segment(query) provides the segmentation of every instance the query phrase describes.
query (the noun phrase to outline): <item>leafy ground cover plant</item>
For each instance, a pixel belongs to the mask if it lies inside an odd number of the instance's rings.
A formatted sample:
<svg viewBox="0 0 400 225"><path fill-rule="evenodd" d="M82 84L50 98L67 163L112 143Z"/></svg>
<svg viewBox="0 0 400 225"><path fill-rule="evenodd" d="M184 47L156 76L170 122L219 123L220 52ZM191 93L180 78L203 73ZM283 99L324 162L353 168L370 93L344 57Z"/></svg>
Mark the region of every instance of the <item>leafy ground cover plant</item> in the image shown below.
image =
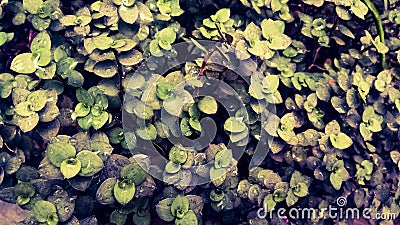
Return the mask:
<svg viewBox="0 0 400 225"><path fill-rule="evenodd" d="M319 224L360 224L399 225L400 203L399 177L400 77L400 2L396 0L377 1L373 0L235 0L231 1L177 0L9 0L0 2L0 200L16 204L27 212L27 216L17 224L91 224L182 225ZM368 209L371 215L383 214L392 215L387 219L333 218L325 213L319 217L279 218L272 212L278 208L308 208L323 209L329 206ZM263 157L257 149L258 143L264 143L268 151ZM261 207L273 216L264 218L256 214ZM177 50L174 46L187 42L192 43L190 48ZM339 198L346 198L346 205L339 205ZM177 137L184 137L186 142L175 141ZM213 41L210 48L204 40ZM135 128L126 130L127 123ZM177 64L177 58L187 60ZM146 143L156 148L154 153ZM215 126L215 136L211 131Z"/></svg>

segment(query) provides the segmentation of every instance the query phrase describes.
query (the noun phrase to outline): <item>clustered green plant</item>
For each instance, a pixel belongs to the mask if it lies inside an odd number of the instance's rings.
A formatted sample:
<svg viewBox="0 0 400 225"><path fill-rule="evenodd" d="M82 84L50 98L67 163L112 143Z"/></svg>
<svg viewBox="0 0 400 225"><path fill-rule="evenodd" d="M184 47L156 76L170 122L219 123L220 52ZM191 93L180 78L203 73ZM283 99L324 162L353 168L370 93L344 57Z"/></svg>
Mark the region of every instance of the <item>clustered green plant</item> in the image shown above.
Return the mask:
<svg viewBox="0 0 400 225"><path fill-rule="evenodd" d="M262 207L269 212L274 208L324 208L335 205L338 197L347 197L347 208L371 208L371 215L390 212L398 217L400 213L399 171L400 167L399 139L400 117L400 42L399 33L400 15L399 0L351 0L242 0L238 1L162 0L45 0L9 0L0 2L0 200L13 203L26 210L26 218L16 224L91 224L181 225L264 224L348 224L344 218L333 219L324 214L317 218L287 219L257 217L257 210ZM201 148L170 141L177 136L193 140L210 134L205 119L213 119L217 130L214 140ZM193 41L195 48L186 49L183 57L174 48L175 43ZM189 58L194 53L203 52L197 59L177 65L175 58ZM144 143L151 143L166 160L160 162ZM265 158L260 158L257 143L264 143L269 151ZM378 225L396 225L398 220L375 220ZM208 50L200 40L215 40L215 46ZM122 118L123 114L127 121L135 129L125 129ZM255 160L260 161L255 168L247 168ZM157 181L151 174L159 174L163 178ZM159 75L159 67L169 70Z"/></svg>

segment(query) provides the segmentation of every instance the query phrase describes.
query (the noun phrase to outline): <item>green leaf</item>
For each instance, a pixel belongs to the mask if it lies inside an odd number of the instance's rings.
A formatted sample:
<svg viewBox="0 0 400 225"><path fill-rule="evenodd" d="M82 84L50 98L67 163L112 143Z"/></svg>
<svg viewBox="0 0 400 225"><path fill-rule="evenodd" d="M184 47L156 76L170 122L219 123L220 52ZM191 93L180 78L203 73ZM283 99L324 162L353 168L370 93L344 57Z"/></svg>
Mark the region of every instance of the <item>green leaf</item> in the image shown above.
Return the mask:
<svg viewBox="0 0 400 225"><path fill-rule="evenodd" d="M165 168L165 172L172 174L174 174L180 171L181 167L181 165L179 164L174 163L173 161L169 161L166 165Z"/></svg>
<svg viewBox="0 0 400 225"><path fill-rule="evenodd" d="M147 24L151 23L154 19L153 20L153 15L148 7L144 4L140 2L136 2L137 7L138 5L139 11L139 15L138 22L141 24Z"/></svg>
<svg viewBox="0 0 400 225"><path fill-rule="evenodd" d="M368 12L368 7L360 0L353 0L353 3L351 5L350 10L358 17L362 19L365 19L365 16Z"/></svg>
<svg viewBox="0 0 400 225"><path fill-rule="evenodd" d="M250 43L250 47L247 47L247 51L252 54L256 56L263 57L265 53L265 49L263 48L262 47L262 42L259 40L252 40Z"/></svg>
<svg viewBox="0 0 400 225"><path fill-rule="evenodd" d="M104 180L98 188L96 194L96 200L101 204L105 205L112 204L116 203L116 200L113 194L113 189L117 181L117 179L115 178L109 178L105 180Z"/></svg>
<svg viewBox="0 0 400 225"><path fill-rule="evenodd" d="M340 174L335 173L331 173L330 177L330 181L333 186L336 190L339 190L341 188L343 180L340 175Z"/></svg>
<svg viewBox="0 0 400 225"><path fill-rule="evenodd" d="M285 190L286 189L280 188L276 189L275 188L273 195L273 200L276 202L281 202L285 200L287 196L287 194Z"/></svg>
<svg viewBox="0 0 400 225"><path fill-rule="evenodd" d="M25 102L28 96L31 92L25 89L19 88L14 88L12 92L12 100L14 105L17 105L23 102Z"/></svg>
<svg viewBox="0 0 400 225"><path fill-rule="evenodd" d="M133 110L136 116L139 118L147 120L151 119L154 115L154 113L152 109L148 106L147 106L142 102L140 101L135 105Z"/></svg>
<svg viewBox="0 0 400 225"><path fill-rule="evenodd" d="M75 147L68 143L62 142L55 142L57 143L52 143L47 146L46 153L50 161L54 166L59 167L60 167L63 161L72 158L74 158L76 154L76 150Z"/></svg>
<svg viewBox="0 0 400 225"><path fill-rule="evenodd" d="M163 82L157 84L156 89L157 97L161 99L161 100L165 100L168 96L174 85L169 83Z"/></svg>
<svg viewBox="0 0 400 225"><path fill-rule="evenodd" d="M244 36L247 41L260 40L261 34L261 29L256 25L252 22L249 24L248 24L244 32Z"/></svg>
<svg viewBox="0 0 400 225"><path fill-rule="evenodd" d="M121 64L125 66L131 66L139 64L143 59L144 58L142 53L139 51L135 49L129 51L123 52L119 55L118 59Z"/></svg>
<svg viewBox="0 0 400 225"><path fill-rule="evenodd" d="M35 74L41 79L52 79L54 76L56 72L56 64L52 62L53 63L49 63L51 64L47 66L43 68L44 67L40 67L36 70ZM55 81L54 79L53 81Z"/></svg>
<svg viewBox="0 0 400 225"><path fill-rule="evenodd" d="M216 22L223 23L227 22L230 16L230 9L228 8L224 8L219 10L218 10L214 16L211 16L212 19Z"/></svg>
<svg viewBox="0 0 400 225"><path fill-rule="evenodd" d="M95 64L93 73L94 72L97 75L104 78L110 78L114 76L117 72L117 66L115 62L111 60L107 60L105 61L99 62Z"/></svg>
<svg viewBox="0 0 400 225"><path fill-rule="evenodd" d="M10 69L18 73L26 74L30 74L35 72L37 68L35 65L33 58L32 60L33 54L31 53L24 53L17 55L12 61Z"/></svg>
<svg viewBox="0 0 400 225"><path fill-rule="evenodd" d="M223 201L223 199L225 195L224 191L220 189L213 189L210 193L210 200L216 202L220 202L222 199Z"/></svg>
<svg viewBox="0 0 400 225"><path fill-rule="evenodd" d="M52 54L50 50L49 49L41 48L42 49L38 49L33 55L35 58L38 57L37 65L41 67L45 67L46 66L51 62L52 58Z"/></svg>
<svg viewBox="0 0 400 225"><path fill-rule="evenodd" d="M23 0L23 5L24 9L28 11L28 12L32 14L36 14L41 7L42 7L43 3L43 1L41 0Z"/></svg>
<svg viewBox="0 0 400 225"><path fill-rule="evenodd" d="M71 159L67 159L62 162L60 168L60 170L64 177L68 179L75 177L80 172L81 168L81 163L79 160L72 158Z"/></svg>
<svg viewBox="0 0 400 225"><path fill-rule="evenodd" d="M273 208L274 210L277 203L274 200L273 195L269 194L264 198L263 203L263 205L264 209L268 212L272 210Z"/></svg>
<svg viewBox="0 0 400 225"><path fill-rule="evenodd" d="M200 116L200 112L198 106L198 104L192 104L189 108L188 112L190 117L192 117L199 118Z"/></svg>
<svg viewBox="0 0 400 225"><path fill-rule="evenodd" d="M339 123L335 120L332 120L332 121L328 123L325 127L325 133L328 135L333 135L331 134L338 135L340 132L340 127Z"/></svg>
<svg viewBox="0 0 400 225"><path fill-rule="evenodd" d="M75 69L75 66L76 68L78 62L77 61L76 59L68 57L65 57L63 58L57 62L57 73L65 78L65 76L67 76L71 70Z"/></svg>
<svg viewBox="0 0 400 225"><path fill-rule="evenodd" d="M289 36L282 34L281 35L272 37L271 36L270 41L267 42L268 47L273 50L283 50L290 46L290 45L292 42L291 38Z"/></svg>
<svg viewBox="0 0 400 225"><path fill-rule="evenodd" d="M343 25L339 25L338 27L340 31L340 32L349 37L353 39L355 39L355 37L353 33L350 29Z"/></svg>
<svg viewBox="0 0 400 225"><path fill-rule="evenodd" d="M189 119L189 123L192 128L197 131L201 132L201 125L198 118L196 117L192 117Z"/></svg>
<svg viewBox="0 0 400 225"><path fill-rule="evenodd" d="M158 42L159 45L162 49L167 50L171 50L172 48L171 42L170 44L168 41L160 39Z"/></svg>
<svg viewBox="0 0 400 225"><path fill-rule="evenodd" d="M37 90L28 95L27 100L31 104L30 109L34 111L39 111L43 109L46 105L47 101L47 91L43 90Z"/></svg>
<svg viewBox="0 0 400 225"><path fill-rule="evenodd" d="M273 92L271 93L273 94L267 94L269 95L265 96L265 100L270 103L273 104L279 104L283 102L282 96L281 96L280 92L276 91L275 91Z"/></svg>
<svg viewBox="0 0 400 225"><path fill-rule="evenodd" d="M207 18L202 21L204 22L202 22L205 27L213 29L217 29L217 27L214 21L213 21L209 18Z"/></svg>
<svg viewBox="0 0 400 225"><path fill-rule="evenodd" d="M215 168L225 168L229 166L233 159L233 155L231 150L228 149L224 149L220 151L215 155L215 160L214 164Z"/></svg>
<svg viewBox="0 0 400 225"><path fill-rule="evenodd" d="M170 44L171 44L175 41L176 37L176 33L173 28L168 27L163 29L158 32L157 31L156 37L160 39L161 40L165 41Z"/></svg>
<svg viewBox="0 0 400 225"><path fill-rule="evenodd" d="M275 21L271 19L264 19L261 23L262 34L264 38L268 40L272 37L280 37L283 33L285 28L285 24L284 22L279 20Z"/></svg>
<svg viewBox="0 0 400 225"><path fill-rule="evenodd" d="M56 221L56 225L58 221L57 210L54 204L50 202L42 200L38 200L34 205L32 210L35 217L39 222L44 223L49 221L50 218L51 220L52 221Z"/></svg>
<svg viewBox="0 0 400 225"><path fill-rule="evenodd" d="M33 53L39 52L38 51L41 49L51 50L51 39L47 31L42 31L33 39L30 48Z"/></svg>
<svg viewBox="0 0 400 225"><path fill-rule="evenodd" d="M104 111L99 115L97 116L92 115L92 119L91 123L93 128L96 130L100 129L102 127L106 124L109 119L109 113Z"/></svg>
<svg viewBox="0 0 400 225"><path fill-rule="evenodd" d="M246 124L244 123L242 118L238 117L231 117L227 119L224 124L224 128L226 131L233 132L241 132L245 130L246 128Z"/></svg>
<svg viewBox="0 0 400 225"><path fill-rule="evenodd" d="M90 24L91 20L92 22L92 17L87 15L79 15L81 16L77 16L76 21L75 19L74 23L81 26L85 26L89 24Z"/></svg>
<svg viewBox="0 0 400 225"><path fill-rule="evenodd" d="M135 0L122 0L123 5L124 5L129 7L134 5L135 4Z"/></svg>
<svg viewBox="0 0 400 225"><path fill-rule="evenodd" d="M95 46L97 48L101 50L105 50L110 49L114 41L113 38L105 36L101 35L103 36L99 36L95 37L92 39Z"/></svg>
<svg viewBox="0 0 400 225"><path fill-rule="evenodd" d="M7 35L8 34L4 32L0 32L0 46L4 45L7 41L8 40Z"/></svg>
<svg viewBox="0 0 400 225"><path fill-rule="evenodd" d="M124 6L120 6L118 10L118 12L120 16L123 21L129 24L133 24L137 19L139 15L138 7L136 6L130 7Z"/></svg>
<svg viewBox="0 0 400 225"><path fill-rule="evenodd" d="M124 179L128 179L129 181L134 183L137 186L144 182L146 179L147 174L145 170L137 163L132 163L127 165L122 168L120 173L120 177Z"/></svg>
<svg viewBox="0 0 400 225"><path fill-rule="evenodd" d="M184 136L189 136L193 134L189 121L189 118L185 117L183 118L182 119L180 123L180 130Z"/></svg>
<svg viewBox="0 0 400 225"><path fill-rule="evenodd" d="M304 182L305 180L303 176L300 172L296 170L296 171L293 172L291 176L290 183L290 187L293 188L299 183Z"/></svg>
<svg viewBox="0 0 400 225"><path fill-rule="evenodd" d="M88 115L89 115L90 111L90 107L85 104L81 102L79 103L77 103L79 104L75 106L74 116L77 117L84 117Z"/></svg>
<svg viewBox="0 0 400 225"><path fill-rule="evenodd" d="M193 210L189 210L181 219L177 218L175 221L175 225L198 225L198 220L196 215Z"/></svg>
<svg viewBox="0 0 400 225"><path fill-rule="evenodd" d="M188 154L186 150L182 148L175 146L173 146L170 151L169 154L169 159L173 162L177 164L184 164L186 161L188 157Z"/></svg>
<svg viewBox="0 0 400 225"><path fill-rule="evenodd" d="M372 162L368 160L363 160L361 163L362 166L365 170L366 168L367 174L371 175L369 174L372 174L373 170L373 166L374 166L373 162Z"/></svg>
<svg viewBox="0 0 400 225"><path fill-rule="evenodd" d="M360 133L364 140L366 140L366 141L371 139L373 134L368 128L365 123L361 123L360 126Z"/></svg>
<svg viewBox="0 0 400 225"><path fill-rule="evenodd" d="M167 15L171 13L171 6L170 2L158 1L157 2L157 6L159 10L162 15Z"/></svg>
<svg viewBox="0 0 400 225"><path fill-rule="evenodd" d="M17 123L20 129L24 132L28 132L34 129L38 123L39 121L39 116L36 112L28 117L17 117Z"/></svg>
<svg viewBox="0 0 400 225"><path fill-rule="evenodd" d="M227 171L226 170L225 168L219 168L211 167L210 170L210 178L214 185L219 186L218 184L223 184L221 183L225 180Z"/></svg>
<svg viewBox="0 0 400 225"><path fill-rule="evenodd" d="M171 205L171 214L177 218L183 218L185 214L189 211L189 202L187 198L183 196L177 196L174 200Z"/></svg>
<svg viewBox="0 0 400 225"><path fill-rule="evenodd" d="M91 128L92 124L92 115L90 114L82 118L78 118L77 120L80 127L81 128L85 130L89 130Z"/></svg>
<svg viewBox="0 0 400 225"><path fill-rule="evenodd" d="M162 56L163 54L160 49L158 40L152 40L149 45L149 50L152 55L158 57Z"/></svg>
<svg viewBox="0 0 400 225"><path fill-rule="evenodd" d="M91 106L94 104L94 97L86 90L82 88L78 88L76 91L76 97L79 102L86 104L86 105Z"/></svg>
<svg viewBox="0 0 400 225"><path fill-rule="evenodd" d="M171 206L174 201L174 198L168 198L161 200L156 206L156 210L158 215L163 221L170 222L174 220L175 218L171 211Z"/></svg>
<svg viewBox="0 0 400 225"><path fill-rule="evenodd" d="M16 201L18 205L26 205L31 199L31 197L27 197L23 195L19 195L18 197L17 195L17 201Z"/></svg>
<svg viewBox="0 0 400 225"><path fill-rule="evenodd" d="M73 87L80 87L82 86L84 82L84 78L82 74L79 72L75 70L71 70L68 75L68 84L72 86Z"/></svg>
<svg viewBox="0 0 400 225"><path fill-rule="evenodd" d="M115 210L111 213L110 218L110 223L120 225L126 224L125 223L127 219L127 214L122 212L119 210Z"/></svg>
<svg viewBox="0 0 400 225"><path fill-rule="evenodd" d="M330 140L333 146L338 149L342 149L341 150L349 148L353 143L352 139L350 137L343 133L338 133L340 134L331 134L330 136Z"/></svg>
<svg viewBox="0 0 400 225"><path fill-rule="evenodd" d="M123 181L118 181L114 186L113 192L116 200L117 200L119 204L125 205L131 201L134 197L136 190L135 184L131 182L128 180L121 180Z"/></svg>
<svg viewBox="0 0 400 225"><path fill-rule="evenodd" d="M81 176L85 176L89 177L92 176L101 171L104 165L102 159L96 154L92 152L87 150L82 150L84 151L80 151L76 156L76 159L80 161L81 163L81 170L79 174Z"/></svg>
<svg viewBox="0 0 400 225"><path fill-rule="evenodd" d="M157 137L157 131L154 125L152 124L150 124L146 127L142 127L136 130L137 135L142 139L145 140L155 140Z"/></svg>
<svg viewBox="0 0 400 225"><path fill-rule="evenodd" d="M301 182L297 184L296 185L293 190L294 195L296 195L298 197L304 197L308 195L308 187L305 183Z"/></svg>
<svg viewBox="0 0 400 225"><path fill-rule="evenodd" d="M35 193L35 189L34 188L31 184L22 182L20 182L16 184L14 188L14 193L18 196L20 196L33 197Z"/></svg>
<svg viewBox="0 0 400 225"><path fill-rule="evenodd" d="M291 188L288 192L288 195L286 199L286 202L288 206L289 207L293 205L298 201L298 197L294 195L293 191Z"/></svg>
<svg viewBox="0 0 400 225"><path fill-rule="evenodd" d="M209 96L206 96L198 102L198 106L199 110L203 112L203 113L210 114L214 114L216 113L218 109L218 105L216 101L213 97Z"/></svg>
<svg viewBox="0 0 400 225"><path fill-rule="evenodd" d="M34 15L32 20L32 24L34 28L40 31L42 31L46 29L50 26L51 20L50 18L41 18L40 16L36 15Z"/></svg>
<svg viewBox="0 0 400 225"><path fill-rule="evenodd" d="M164 100L163 105L164 109L170 114L174 116L178 116L180 115L185 104L193 103L194 102L193 98L189 92L185 90L176 90L174 89L170 95Z"/></svg>
<svg viewBox="0 0 400 225"><path fill-rule="evenodd" d="M19 103L15 108L15 112L19 115L25 117L33 115L35 112L32 108L32 104L30 102L26 101L26 102Z"/></svg>
<svg viewBox="0 0 400 225"><path fill-rule="evenodd" d="M268 94L272 93L278 89L279 85L279 76L277 75L269 75L264 78L262 82L262 90L263 92Z"/></svg>
<svg viewBox="0 0 400 225"><path fill-rule="evenodd" d="M64 26L72 26L76 25L77 16L73 15L66 15L64 16L59 19L60 23Z"/></svg>

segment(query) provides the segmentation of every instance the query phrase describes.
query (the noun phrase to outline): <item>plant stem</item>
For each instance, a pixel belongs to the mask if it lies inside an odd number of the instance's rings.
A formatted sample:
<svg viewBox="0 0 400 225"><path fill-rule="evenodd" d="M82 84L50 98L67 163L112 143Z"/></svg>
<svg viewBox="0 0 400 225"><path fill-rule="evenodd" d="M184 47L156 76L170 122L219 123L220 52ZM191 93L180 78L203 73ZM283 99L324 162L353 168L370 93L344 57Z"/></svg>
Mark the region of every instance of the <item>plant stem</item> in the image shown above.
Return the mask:
<svg viewBox="0 0 400 225"><path fill-rule="evenodd" d="M375 20L375 21L378 31L379 36L382 43L385 43L384 29L383 28L382 21L380 17L380 15L377 9L373 3L372 0L363 0L367 6L371 11ZM385 69L387 68L386 60L386 56L385 53L381 53L382 66L384 70Z"/></svg>

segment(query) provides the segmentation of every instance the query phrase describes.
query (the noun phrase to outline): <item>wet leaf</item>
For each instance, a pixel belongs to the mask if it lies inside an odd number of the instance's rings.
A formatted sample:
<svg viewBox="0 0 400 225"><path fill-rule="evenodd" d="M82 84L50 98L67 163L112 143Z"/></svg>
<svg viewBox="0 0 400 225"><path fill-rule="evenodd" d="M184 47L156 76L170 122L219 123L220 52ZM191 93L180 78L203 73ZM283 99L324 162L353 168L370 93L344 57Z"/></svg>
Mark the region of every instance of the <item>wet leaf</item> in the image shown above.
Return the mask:
<svg viewBox="0 0 400 225"><path fill-rule="evenodd" d="M335 148L342 149L342 150L345 149L349 148L353 143L352 139L350 137L343 133L338 133L340 134L331 134L330 136L330 140L332 144Z"/></svg>
<svg viewBox="0 0 400 225"><path fill-rule="evenodd" d="M41 200L41 201L36 202L33 208L33 213L36 219L40 222L47 222L47 224L57 224L58 222L58 217L56 207L50 202Z"/></svg>
<svg viewBox="0 0 400 225"><path fill-rule="evenodd" d="M94 153L87 150L82 150L84 151L80 151L76 156L76 159L80 161L81 163L81 169L79 173L80 176L92 176L102 170L104 165L103 162L99 156Z"/></svg>
<svg viewBox="0 0 400 225"><path fill-rule="evenodd" d="M10 69L18 73L26 74L30 74L35 72L37 68L35 65L32 53L24 53L17 55L12 61Z"/></svg>
<svg viewBox="0 0 400 225"><path fill-rule="evenodd" d="M61 163L60 170L64 177L68 179L69 179L76 176L80 171L81 169L81 163L79 160L75 159L66 159Z"/></svg>
<svg viewBox="0 0 400 225"><path fill-rule="evenodd" d="M156 206L156 210L159 217L163 220L169 222L173 221L175 218L171 211L171 206L174 201L174 198L168 198L161 200Z"/></svg>
<svg viewBox="0 0 400 225"><path fill-rule="evenodd" d="M120 177L124 179L127 179L132 182L137 186L144 182L146 178L147 173L146 172L138 163L134 163L127 165L122 168L120 173Z"/></svg>
<svg viewBox="0 0 400 225"><path fill-rule="evenodd" d="M173 162L177 164L181 164L185 163L188 157L188 154L186 150L180 147L174 146L173 146L170 151L169 154L169 159Z"/></svg>
<svg viewBox="0 0 400 225"><path fill-rule="evenodd" d="M32 14L36 14L38 10L39 10L42 5L43 1L41 0L24 0L23 2L23 6L28 12Z"/></svg>
<svg viewBox="0 0 400 225"><path fill-rule="evenodd" d="M190 210L184 215L185 216L181 219L178 218L175 222L176 225L196 225L198 224L198 220L196 214L191 210Z"/></svg>
<svg viewBox="0 0 400 225"><path fill-rule="evenodd" d="M114 61L108 60L107 61L99 62L94 66L94 70L93 72L97 75L104 78L109 78L114 76L117 72L117 66Z"/></svg>
<svg viewBox="0 0 400 225"><path fill-rule="evenodd" d="M47 146L46 153L50 161L54 166L59 167L60 167L63 161L72 158L74 158L76 154L76 149L71 144L67 143L59 142L55 142L57 143L52 143Z"/></svg>
<svg viewBox="0 0 400 225"><path fill-rule="evenodd" d="M114 187L113 191L115 198L120 204L125 205L132 200L135 194L136 188L135 189L135 184L131 182L128 180L124 180L120 181L117 181Z"/></svg>
<svg viewBox="0 0 400 225"><path fill-rule="evenodd" d="M129 7L123 5L119 7L118 12L120 16L123 21L129 24L133 24L137 19L139 15L139 9L137 6Z"/></svg>
<svg viewBox="0 0 400 225"><path fill-rule="evenodd" d="M224 128L226 131L233 132L241 132L245 130L246 129L246 125L242 120L242 118L238 117L231 117L227 119L224 124Z"/></svg>
<svg viewBox="0 0 400 225"><path fill-rule="evenodd" d="M206 96L198 102L198 106L199 110L203 112L203 113L210 114L214 114L217 112L218 106L217 102L216 101L213 97L209 96Z"/></svg>
<svg viewBox="0 0 400 225"><path fill-rule="evenodd" d="M170 208L172 215L176 217L177 218L183 218L185 215L189 210L189 202L187 198L183 196L177 196L173 201Z"/></svg>

